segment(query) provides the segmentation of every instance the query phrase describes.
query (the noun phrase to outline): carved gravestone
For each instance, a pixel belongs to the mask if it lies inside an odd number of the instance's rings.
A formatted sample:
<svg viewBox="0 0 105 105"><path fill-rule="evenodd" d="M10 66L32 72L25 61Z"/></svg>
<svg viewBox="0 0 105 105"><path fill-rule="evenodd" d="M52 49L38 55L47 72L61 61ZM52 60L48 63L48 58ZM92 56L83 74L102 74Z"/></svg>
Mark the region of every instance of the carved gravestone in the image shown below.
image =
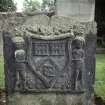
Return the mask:
<svg viewBox="0 0 105 105"><path fill-rule="evenodd" d="M7 105L89 105L93 103L93 94L94 90L93 86L94 84L95 64L95 60L96 26L96 22L86 22L82 23L68 16L59 16L57 15L50 17L46 15L41 15L37 14L29 17L24 23L24 24L17 27L11 32L3 32L4 46L5 69L6 81L7 101Z"/></svg>

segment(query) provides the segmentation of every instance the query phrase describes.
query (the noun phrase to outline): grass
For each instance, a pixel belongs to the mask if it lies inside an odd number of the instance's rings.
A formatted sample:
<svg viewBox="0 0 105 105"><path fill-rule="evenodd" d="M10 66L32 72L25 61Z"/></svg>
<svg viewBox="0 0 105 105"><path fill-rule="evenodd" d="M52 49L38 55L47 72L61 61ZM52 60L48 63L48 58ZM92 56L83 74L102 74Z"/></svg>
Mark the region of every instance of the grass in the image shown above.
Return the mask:
<svg viewBox="0 0 105 105"><path fill-rule="evenodd" d="M96 95L100 97L104 100L105 100L105 54L97 54L96 59L97 57L96 68L96 76L95 87L95 91ZM4 72L3 61L3 57L0 57L0 88L4 88Z"/></svg>
<svg viewBox="0 0 105 105"><path fill-rule="evenodd" d="M95 87L95 91L96 95L100 97L105 101L105 54L97 54L97 58L96 56L97 60L96 65L96 76Z"/></svg>

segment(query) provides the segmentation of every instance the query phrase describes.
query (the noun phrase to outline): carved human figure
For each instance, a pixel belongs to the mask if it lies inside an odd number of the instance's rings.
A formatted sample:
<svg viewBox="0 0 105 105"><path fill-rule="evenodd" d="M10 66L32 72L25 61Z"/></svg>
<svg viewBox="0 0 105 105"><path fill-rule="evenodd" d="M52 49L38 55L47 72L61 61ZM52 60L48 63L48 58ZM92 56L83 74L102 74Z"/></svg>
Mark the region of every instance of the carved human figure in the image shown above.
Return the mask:
<svg viewBox="0 0 105 105"><path fill-rule="evenodd" d="M25 75L26 74L25 71L26 64L25 63L26 53L24 49L26 49L24 47L25 43L23 38L21 37L17 37L19 36L15 37L14 36L13 41L15 44L16 50L14 54L15 55L16 69L16 77L17 75L16 79L17 77L16 85L16 89L20 89L24 90L26 88L25 79L26 78Z"/></svg>
<svg viewBox="0 0 105 105"><path fill-rule="evenodd" d="M79 91L80 90L82 89L83 84L82 79L83 75L82 72L83 74L84 64L84 53L83 46L85 41L83 37L77 36L76 37L73 42L73 46L72 57L72 61L74 70L73 73L74 71L75 81L75 90Z"/></svg>
<svg viewBox="0 0 105 105"><path fill-rule="evenodd" d="M26 68L25 59L25 51L22 49L18 50L16 50L15 53L16 64L17 68L16 67L17 78L16 87L23 89L27 88L26 87L25 82L25 77L26 79L25 74L26 74L25 69L26 69L25 66Z"/></svg>

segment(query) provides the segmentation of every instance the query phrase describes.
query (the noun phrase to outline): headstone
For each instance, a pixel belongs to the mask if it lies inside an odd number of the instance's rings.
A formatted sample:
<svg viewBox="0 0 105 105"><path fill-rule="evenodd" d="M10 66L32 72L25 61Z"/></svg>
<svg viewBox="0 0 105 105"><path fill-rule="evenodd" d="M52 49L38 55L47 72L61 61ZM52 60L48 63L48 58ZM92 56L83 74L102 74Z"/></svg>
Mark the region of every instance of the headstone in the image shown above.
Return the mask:
<svg viewBox="0 0 105 105"><path fill-rule="evenodd" d="M95 65L96 31L96 22L86 22L82 23L76 20L69 16L59 16L57 15L50 17L46 15L34 15L27 18L24 24L19 26L15 28L13 32L3 32L4 46L5 71L6 79L7 102L7 105L93 105L94 89Z"/></svg>

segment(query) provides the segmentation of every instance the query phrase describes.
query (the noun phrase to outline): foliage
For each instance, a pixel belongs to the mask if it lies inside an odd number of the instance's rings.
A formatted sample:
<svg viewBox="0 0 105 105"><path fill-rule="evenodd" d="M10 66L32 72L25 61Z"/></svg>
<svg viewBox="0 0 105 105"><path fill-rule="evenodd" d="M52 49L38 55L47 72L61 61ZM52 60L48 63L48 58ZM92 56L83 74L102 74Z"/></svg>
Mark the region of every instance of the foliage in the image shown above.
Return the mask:
<svg viewBox="0 0 105 105"><path fill-rule="evenodd" d="M41 6L39 1L38 3L38 0L25 0L23 6L24 4L24 11L25 13L29 13L37 10L40 10Z"/></svg>
<svg viewBox="0 0 105 105"><path fill-rule="evenodd" d="M53 11L54 10L55 0L43 0L42 6L42 10L47 11Z"/></svg>
<svg viewBox="0 0 105 105"><path fill-rule="evenodd" d="M42 7L42 9L45 9L49 4L50 3L49 0L43 0Z"/></svg>
<svg viewBox="0 0 105 105"><path fill-rule="evenodd" d="M16 6L13 1L14 0L0 0L0 12L2 12L15 11L16 10Z"/></svg>
<svg viewBox="0 0 105 105"><path fill-rule="evenodd" d="M104 49L105 45L105 30L104 32L105 28L105 22L103 21L102 21L98 23L98 37L102 38L100 39L98 38L97 44L98 42L98 47L103 47Z"/></svg>
<svg viewBox="0 0 105 105"><path fill-rule="evenodd" d="M24 12L27 13L33 12L36 11L47 11L48 12L54 10L54 4L55 0L42 0L42 4L37 0L25 0L24 3Z"/></svg>

